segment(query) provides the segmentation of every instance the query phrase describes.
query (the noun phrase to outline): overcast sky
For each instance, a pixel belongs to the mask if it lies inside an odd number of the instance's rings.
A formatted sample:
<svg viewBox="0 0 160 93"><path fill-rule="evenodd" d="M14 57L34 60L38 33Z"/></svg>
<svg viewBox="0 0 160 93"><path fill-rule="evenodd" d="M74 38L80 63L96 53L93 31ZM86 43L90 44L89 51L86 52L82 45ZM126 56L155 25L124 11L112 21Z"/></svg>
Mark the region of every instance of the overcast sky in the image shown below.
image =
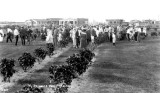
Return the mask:
<svg viewBox="0 0 160 93"><path fill-rule="evenodd" d="M0 5L0 21L24 21L28 19L32 19L53 18L81 18L86 17L84 18L89 18L90 20L103 21L106 19L123 19L127 21L134 19L140 19L138 20L148 19L152 19L159 20L160 18L160 1L158 0L0 0L1 4Z"/></svg>

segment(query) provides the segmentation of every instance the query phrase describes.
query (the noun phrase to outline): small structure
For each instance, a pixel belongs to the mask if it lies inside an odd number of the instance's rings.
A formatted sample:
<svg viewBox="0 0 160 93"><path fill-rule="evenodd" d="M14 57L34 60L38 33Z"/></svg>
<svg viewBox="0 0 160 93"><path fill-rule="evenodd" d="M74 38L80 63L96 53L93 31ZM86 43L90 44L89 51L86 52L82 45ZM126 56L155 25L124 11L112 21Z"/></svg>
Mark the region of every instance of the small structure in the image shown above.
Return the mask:
<svg viewBox="0 0 160 93"><path fill-rule="evenodd" d="M56 26L60 24L59 22L61 22L59 21L63 19L61 18L47 18L49 19L45 19L47 20L47 24L51 24L56 25Z"/></svg>
<svg viewBox="0 0 160 93"><path fill-rule="evenodd" d="M77 25L77 21L78 20L74 19L68 18L70 19L65 19L59 20L59 25Z"/></svg>
<svg viewBox="0 0 160 93"><path fill-rule="evenodd" d="M77 18L77 26L87 25L88 23L88 19L86 18Z"/></svg>
<svg viewBox="0 0 160 93"><path fill-rule="evenodd" d="M45 19L29 19L31 20L26 20L25 23L27 26L37 27L41 27L42 26L47 25L47 20Z"/></svg>
<svg viewBox="0 0 160 93"><path fill-rule="evenodd" d="M59 25L69 25L78 26L87 25L88 23L88 19L86 18L79 18L75 19L69 18L70 19L65 19L59 20Z"/></svg>
<svg viewBox="0 0 160 93"><path fill-rule="evenodd" d="M122 19L107 19L106 22L107 25L111 25L116 26L120 25L125 21Z"/></svg>

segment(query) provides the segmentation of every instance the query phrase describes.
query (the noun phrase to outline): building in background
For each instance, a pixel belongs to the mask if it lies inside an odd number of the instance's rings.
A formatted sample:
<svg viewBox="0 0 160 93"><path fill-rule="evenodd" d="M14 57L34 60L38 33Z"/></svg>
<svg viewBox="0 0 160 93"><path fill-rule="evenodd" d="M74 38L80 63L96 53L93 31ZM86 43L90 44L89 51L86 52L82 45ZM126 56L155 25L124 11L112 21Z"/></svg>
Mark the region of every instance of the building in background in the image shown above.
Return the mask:
<svg viewBox="0 0 160 93"><path fill-rule="evenodd" d="M120 25L125 21L122 19L107 19L106 22L107 25L111 25L116 26Z"/></svg>
<svg viewBox="0 0 160 93"><path fill-rule="evenodd" d="M77 26L86 25L90 22L87 21L90 21L86 18L77 18Z"/></svg>
<svg viewBox="0 0 160 93"><path fill-rule="evenodd" d="M40 27L46 25L47 25L47 20L45 19L29 19L31 20L26 20L25 23L25 25L35 27Z"/></svg>
<svg viewBox="0 0 160 93"><path fill-rule="evenodd" d="M59 22L61 22L59 21L63 19L61 18L48 18L46 19L47 21L48 26L50 24L51 24L56 26L60 24Z"/></svg>
<svg viewBox="0 0 160 93"><path fill-rule="evenodd" d="M62 26L67 25L77 25L77 19L67 18L69 19L63 19L59 20L59 25L64 25Z"/></svg>
<svg viewBox="0 0 160 93"><path fill-rule="evenodd" d="M25 26L25 22L0 22L0 27L9 26Z"/></svg>
<svg viewBox="0 0 160 93"><path fill-rule="evenodd" d="M78 26L87 25L88 23L88 19L86 18L78 18L74 19L70 18L69 19L65 19L59 20L59 25L71 25Z"/></svg>
<svg viewBox="0 0 160 93"><path fill-rule="evenodd" d="M131 20L129 23L130 26L139 26L141 23L141 21L139 20Z"/></svg>

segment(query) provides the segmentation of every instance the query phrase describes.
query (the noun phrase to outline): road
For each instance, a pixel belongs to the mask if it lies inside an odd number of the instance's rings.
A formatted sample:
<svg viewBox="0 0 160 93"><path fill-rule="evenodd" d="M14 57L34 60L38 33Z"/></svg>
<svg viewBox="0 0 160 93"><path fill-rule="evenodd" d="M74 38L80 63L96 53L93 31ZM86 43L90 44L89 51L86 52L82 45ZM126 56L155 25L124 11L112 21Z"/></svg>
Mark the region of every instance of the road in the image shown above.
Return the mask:
<svg viewBox="0 0 160 93"><path fill-rule="evenodd" d="M108 43L104 44L98 48L98 55L96 56L96 60L88 72L86 72L87 74L83 76L81 83L83 83L79 85L79 89L78 93L160 93L160 42L160 38L155 38L157 39L151 39L143 40L143 41L139 43L135 42L128 42L126 41L118 42L116 47L112 46L112 44Z"/></svg>

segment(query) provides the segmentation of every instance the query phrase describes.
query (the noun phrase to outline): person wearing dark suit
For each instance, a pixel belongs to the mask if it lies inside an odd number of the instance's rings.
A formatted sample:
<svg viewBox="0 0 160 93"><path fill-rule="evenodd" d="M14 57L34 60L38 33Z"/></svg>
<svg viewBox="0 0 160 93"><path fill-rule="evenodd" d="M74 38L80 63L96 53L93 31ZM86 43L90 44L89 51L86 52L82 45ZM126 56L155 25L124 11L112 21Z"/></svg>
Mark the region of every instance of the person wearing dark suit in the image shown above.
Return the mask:
<svg viewBox="0 0 160 93"><path fill-rule="evenodd" d="M25 28L23 26L20 31L20 35L22 43L22 45L25 45L26 34L27 32Z"/></svg>
<svg viewBox="0 0 160 93"><path fill-rule="evenodd" d="M7 42L6 40L7 44L9 39L12 43L12 31L9 27L7 30Z"/></svg>

